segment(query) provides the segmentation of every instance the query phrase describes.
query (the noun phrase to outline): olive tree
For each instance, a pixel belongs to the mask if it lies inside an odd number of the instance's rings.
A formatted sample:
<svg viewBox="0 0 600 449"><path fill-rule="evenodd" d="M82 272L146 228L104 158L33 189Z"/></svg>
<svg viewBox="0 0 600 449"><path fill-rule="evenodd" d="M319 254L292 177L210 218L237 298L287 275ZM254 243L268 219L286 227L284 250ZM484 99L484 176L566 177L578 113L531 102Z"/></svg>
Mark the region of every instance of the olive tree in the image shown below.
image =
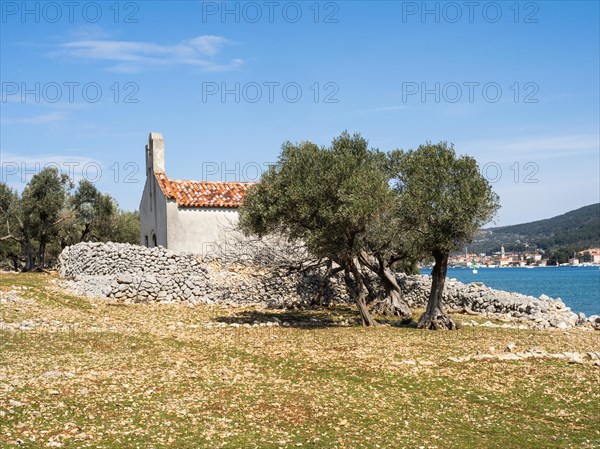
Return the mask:
<svg viewBox="0 0 600 449"><path fill-rule="evenodd" d="M25 219L23 224L24 232L32 235L38 241L37 262L37 270L43 270L46 251L48 243L58 232L57 225L64 220L63 211L70 183L67 175L59 173L58 169L54 167L47 167L34 175L24 190L21 197L23 215Z"/></svg>
<svg viewBox="0 0 600 449"><path fill-rule="evenodd" d="M432 272L432 285L426 310L419 320L418 327L429 329L455 329L456 325L443 309L442 298L447 270L449 254L472 240L480 228L492 219L499 207L499 198L492 190L490 184L481 174L474 158L467 156L457 156L452 145L443 142L436 144L428 143L408 152L399 152L395 188L399 195L401 222L409 226L417 233L420 247L431 255L436 260Z"/></svg>
<svg viewBox="0 0 600 449"><path fill-rule="evenodd" d="M82 241L104 241L113 240L116 233L118 215L118 211L116 203L110 195L99 192L95 185L88 180L84 179L79 182L77 189L69 200L70 205L75 217L76 228L75 233L72 237L75 243Z"/></svg>
<svg viewBox="0 0 600 449"><path fill-rule="evenodd" d="M18 193L5 184L0 182L0 256L4 259L10 259L16 272L20 269L21 254L23 254L26 248L31 248L30 242L27 234L23 235L23 219L20 207L20 199ZM30 269L33 264L30 249Z"/></svg>
<svg viewBox="0 0 600 449"><path fill-rule="evenodd" d="M351 136L345 132L333 140L330 148L321 148L311 142L304 142L297 145L289 142L284 144L277 164L264 173L260 182L249 188L240 211L240 228L246 235L253 234L259 235L280 234L293 241L301 241L315 258L332 260L341 269L346 269L351 273L355 284L347 283L357 306L364 325L371 326L377 324L370 315L366 302L369 293L362 270L363 264L360 257L368 248L368 234L373 224L387 214L391 215L390 208L397 200L395 193L390 189L386 175L380 168L376 153L368 148L368 142L357 134Z"/></svg>

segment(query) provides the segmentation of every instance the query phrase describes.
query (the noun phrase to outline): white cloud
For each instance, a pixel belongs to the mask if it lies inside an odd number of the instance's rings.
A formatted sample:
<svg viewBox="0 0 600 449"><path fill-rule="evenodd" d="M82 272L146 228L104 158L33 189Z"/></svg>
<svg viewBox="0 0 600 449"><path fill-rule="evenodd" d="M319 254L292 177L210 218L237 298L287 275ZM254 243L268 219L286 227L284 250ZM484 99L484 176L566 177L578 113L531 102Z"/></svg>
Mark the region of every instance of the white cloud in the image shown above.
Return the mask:
<svg viewBox="0 0 600 449"><path fill-rule="evenodd" d="M388 106L380 107L364 110L357 111L357 113L362 114L366 114L382 112L388 112L392 111L403 110L408 108L408 106L402 105L394 105L392 106Z"/></svg>
<svg viewBox="0 0 600 449"><path fill-rule="evenodd" d="M68 35L74 39L80 40L103 39L107 38L110 36L108 32L104 31L101 27L96 24L87 23L80 26L69 32Z"/></svg>
<svg viewBox="0 0 600 449"><path fill-rule="evenodd" d="M68 174L71 180L75 183L84 178L94 182L99 181L102 176L107 176L106 170L103 171L103 164L96 159L84 156L72 155L50 154L34 154L26 156L23 154L6 152L0 149L0 181L6 183L19 191L29 182L34 175L46 167L55 167L59 169L61 173Z"/></svg>
<svg viewBox="0 0 600 449"><path fill-rule="evenodd" d="M598 135L588 134L566 135L546 136L528 137L508 139L488 140L464 142L457 145L458 152L461 153L493 155L498 161L509 160L519 160L525 158L540 160L557 158L590 153L597 153L600 146L600 141Z"/></svg>
<svg viewBox="0 0 600 449"><path fill-rule="evenodd" d="M1 149L0 152L2 163L9 162L26 166L39 164L43 166L50 163L66 165L69 163L78 163L82 165L89 163L100 163L97 159L85 156L73 155L50 154L26 155L17 153L7 152Z"/></svg>
<svg viewBox="0 0 600 449"><path fill-rule="evenodd" d="M64 121L66 118L66 113L62 111L55 111L49 113L38 115L13 119L2 119L0 122L1 125L35 125L55 123Z"/></svg>
<svg viewBox="0 0 600 449"><path fill-rule="evenodd" d="M171 45L163 45L154 43L130 41L104 40L78 40L62 44L60 51L53 53L75 58L108 61L114 63L109 69L114 71L125 72L138 72L144 68L179 65L185 65L199 68L205 71L227 71L236 69L243 64L243 60L237 58L224 62L219 62L214 59L225 46L233 43L223 37L211 35L203 35Z"/></svg>

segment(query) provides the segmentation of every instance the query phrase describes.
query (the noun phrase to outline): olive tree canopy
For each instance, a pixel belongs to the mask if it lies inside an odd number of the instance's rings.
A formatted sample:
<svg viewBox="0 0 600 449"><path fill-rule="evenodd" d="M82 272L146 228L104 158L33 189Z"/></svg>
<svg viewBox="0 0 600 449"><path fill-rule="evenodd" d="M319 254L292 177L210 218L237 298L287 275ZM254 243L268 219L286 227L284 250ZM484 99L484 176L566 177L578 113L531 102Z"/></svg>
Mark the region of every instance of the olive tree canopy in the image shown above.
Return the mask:
<svg viewBox="0 0 600 449"><path fill-rule="evenodd" d="M321 148L310 142L297 144L284 143L278 163L266 172L259 183L250 188L240 209L240 228L247 234L267 235L277 233L293 240L302 240L311 254L317 258L327 258L351 272L356 286L349 285L365 325L376 325L366 306L366 299L369 293L364 281L360 256L368 247L368 236L372 226L386 214L390 214L397 202L397 195L389 188L387 175L381 170L378 153L369 149L367 141L358 134L350 136L346 131L332 141L330 148Z"/></svg>

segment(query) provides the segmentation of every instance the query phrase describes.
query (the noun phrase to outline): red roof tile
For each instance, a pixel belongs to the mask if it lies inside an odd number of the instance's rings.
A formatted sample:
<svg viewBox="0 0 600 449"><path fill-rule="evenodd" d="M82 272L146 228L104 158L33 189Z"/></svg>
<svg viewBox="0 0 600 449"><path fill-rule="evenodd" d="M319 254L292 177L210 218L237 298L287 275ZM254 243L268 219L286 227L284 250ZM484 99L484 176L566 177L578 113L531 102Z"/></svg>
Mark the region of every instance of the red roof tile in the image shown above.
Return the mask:
<svg viewBox="0 0 600 449"><path fill-rule="evenodd" d="M230 182L191 181L187 180L172 180L168 179L165 173L155 173L156 178L163 192L168 199L175 199L178 205L184 207L212 207L235 208L240 206L244 195L247 189L253 183Z"/></svg>

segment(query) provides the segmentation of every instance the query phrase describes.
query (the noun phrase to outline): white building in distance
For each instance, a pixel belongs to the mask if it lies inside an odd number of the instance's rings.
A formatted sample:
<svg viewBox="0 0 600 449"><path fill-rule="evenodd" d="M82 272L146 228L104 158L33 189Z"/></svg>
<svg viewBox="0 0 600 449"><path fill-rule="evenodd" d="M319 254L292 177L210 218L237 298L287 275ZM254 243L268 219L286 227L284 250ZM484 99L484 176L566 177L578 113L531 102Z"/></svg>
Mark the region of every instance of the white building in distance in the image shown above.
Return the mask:
<svg viewBox="0 0 600 449"><path fill-rule="evenodd" d="M164 140L161 134L152 132L149 136L149 141L145 148L146 160L146 180L140 205L140 216L141 226L140 245L151 247L159 245L177 252L189 252L205 255L215 252L215 248L229 241L228 234L232 233L238 219L238 208L247 189L252 183L198 181L169 179L165 172L164 149Z"/></svg>

